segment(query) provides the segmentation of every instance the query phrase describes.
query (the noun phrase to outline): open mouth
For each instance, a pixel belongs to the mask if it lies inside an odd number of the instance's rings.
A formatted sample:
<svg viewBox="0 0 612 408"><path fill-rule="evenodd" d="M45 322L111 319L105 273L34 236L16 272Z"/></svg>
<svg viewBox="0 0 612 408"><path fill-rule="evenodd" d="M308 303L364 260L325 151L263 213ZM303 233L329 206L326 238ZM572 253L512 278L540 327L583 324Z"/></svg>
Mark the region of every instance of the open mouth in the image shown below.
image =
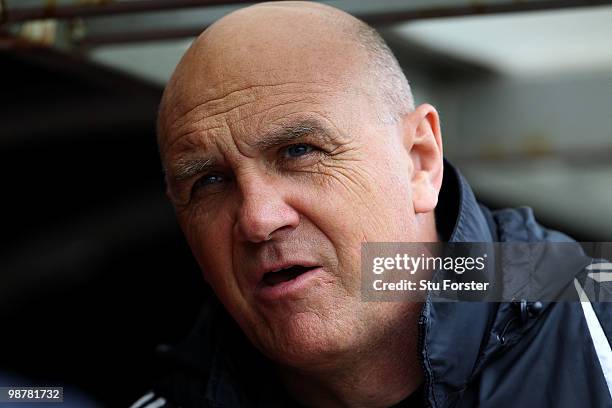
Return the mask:
<svg viewBox="0 0 612 408"><path fill-rule="evenodd" d="M276 271L266 273L262 279L265 284L269 286L274 286L278 284L292 280L305 273L313 269L315 269L318 267L307 267L299 265L293 265L293 266Z"/></svg>

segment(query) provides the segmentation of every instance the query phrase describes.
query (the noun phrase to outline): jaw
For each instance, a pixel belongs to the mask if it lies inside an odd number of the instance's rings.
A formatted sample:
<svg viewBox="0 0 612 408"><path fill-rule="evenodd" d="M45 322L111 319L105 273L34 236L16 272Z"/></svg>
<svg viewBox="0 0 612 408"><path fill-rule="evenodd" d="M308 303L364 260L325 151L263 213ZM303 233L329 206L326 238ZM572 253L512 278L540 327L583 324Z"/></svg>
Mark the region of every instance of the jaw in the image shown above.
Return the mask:
<svg viewBox="0 0 612 408"><path fill-rule="evenodd" d="M313 294L311 297L300 302L295 302L289 307L282 307L264 310L259 314L263 317L260 324L243 329L254 345L264 354L279 365L302 369L331 369L345 359L355 350L360 348L359 342L363 331L361 319L355 309L355 305L350 305L336 297L318 298Z"/></svg>

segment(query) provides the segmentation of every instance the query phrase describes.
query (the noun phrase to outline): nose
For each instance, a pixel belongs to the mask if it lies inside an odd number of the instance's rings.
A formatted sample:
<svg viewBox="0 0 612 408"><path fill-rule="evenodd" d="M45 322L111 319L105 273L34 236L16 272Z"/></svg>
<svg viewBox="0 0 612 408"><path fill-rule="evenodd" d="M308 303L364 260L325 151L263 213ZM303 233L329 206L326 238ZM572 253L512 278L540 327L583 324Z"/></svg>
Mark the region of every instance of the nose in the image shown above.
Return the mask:
<svg viewBox="0 0 612 408"><path fill-rule="evenodd" d="M271 183L270 180L252 178L240 184L241 202L236 221L235 232L240 240L255 243L265 242L272 239L283 231L288 231L297 227L300 219L299 214L286 200L287 192L277 185Z"/></svg>

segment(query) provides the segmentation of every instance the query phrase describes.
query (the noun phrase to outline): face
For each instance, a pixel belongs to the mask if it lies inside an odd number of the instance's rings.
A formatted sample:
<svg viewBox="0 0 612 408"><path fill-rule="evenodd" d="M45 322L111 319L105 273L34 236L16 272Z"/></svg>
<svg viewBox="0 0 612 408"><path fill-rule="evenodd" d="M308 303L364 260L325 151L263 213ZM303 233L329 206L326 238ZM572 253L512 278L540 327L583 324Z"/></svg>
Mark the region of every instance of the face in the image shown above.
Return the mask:
<svg viewBox="0 0 612 408"><path fill-rule="evenodd" d="M308 361L328 361L331 357L354 350L373 340L387 321L404 312L398 303L362 303L360 292L360 250L362 242L419 241L419 227L413 203L413 161L405 145L405 133L412 131L401 124L381 124L368 98L346 85L349 81L334 76L298 74L290 77L282 70L248 81L243 79L209 80L205 88L193 88L181 98L180 107L170 106L160 150L167 172L168 194L175 207L179 222L207 281L226 308L257 348L279 363L298 365Z"/></svg>

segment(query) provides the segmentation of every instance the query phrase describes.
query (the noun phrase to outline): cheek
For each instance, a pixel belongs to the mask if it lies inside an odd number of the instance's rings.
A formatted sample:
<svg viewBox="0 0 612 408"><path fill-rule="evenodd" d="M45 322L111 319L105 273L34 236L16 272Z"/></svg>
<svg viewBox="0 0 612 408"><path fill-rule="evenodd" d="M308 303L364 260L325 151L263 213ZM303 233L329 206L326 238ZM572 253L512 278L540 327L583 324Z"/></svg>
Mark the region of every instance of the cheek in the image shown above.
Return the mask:
<svg viewBox="0 0 612 408"><path fill-rule="evenodd" d="M231 222L225 217L208 217L193 215L178 219L191 250L199 264L205 278L216 291L218 286L227 286L223 282L228 280L232 276L232 267Z"/></svg>
<svg viewBox="0 0 612 408"><path fill-rule="evenodd" d="M372 171L374 176L371 180L373 194L368 197L370 201L371 209L369 216L375 224L374 228L379 229L380 236L376 240L400 241L412 238L415 218L412 198L411 173L408 156L397 152L382 152Z"/></svg>
<svg viewBox="0 0 612 408"><path fill-rule="evenodd" d="M352 246L359 245L363 242L388 241L394 241L406 238L405 231L410 229L414 217L409 180L398 172L373 169L362 179L367 180L368 185L361 185L353 190L331 183L323 193L311 194L314 198L306 210L310 213L313 220L334 243L341 246Z"/></svg>
<svg viewBox="0 0 612 408"><path fill-rule="evenodd" d="M359 276L350 274L349 271L358 271L360 267L360 258L361 245L366 235L365 226L367 222L368 212L352 195L343 192L341 188L335 188L330 191L313 191L306 189L302 190L301 200L303 204L300 212L317 231L311 233L321 235L321 241L326 241L324 245L319 245L318 250L322 248L329 248L329 252L333 252L334 265L332 267L334 274L342 277L342 287L350 293L358 289Z"/></svg>

